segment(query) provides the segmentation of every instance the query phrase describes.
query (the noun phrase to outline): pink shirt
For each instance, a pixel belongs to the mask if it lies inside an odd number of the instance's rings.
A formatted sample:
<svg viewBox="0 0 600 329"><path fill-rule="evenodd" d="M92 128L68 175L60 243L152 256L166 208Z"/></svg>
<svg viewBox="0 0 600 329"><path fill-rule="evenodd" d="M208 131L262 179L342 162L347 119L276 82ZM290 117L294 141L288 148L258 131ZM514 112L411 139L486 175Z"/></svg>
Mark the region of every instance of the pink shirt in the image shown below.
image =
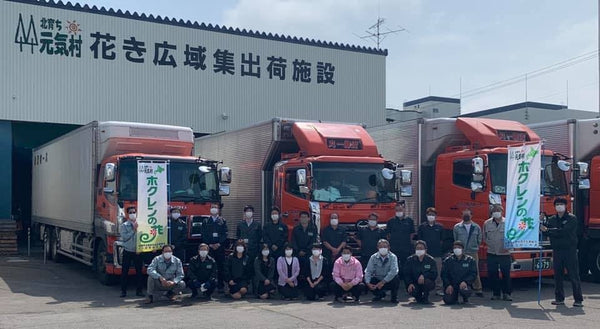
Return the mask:
<svg viewBox="0 0 600 329"><path fill-rule="evenodd" d="M334 264L332 275L335 282L339 284L350 282L354 285L360 283L363 279L363 273L362 266L356 258L351 257L347 264L340 256Z"/></svg>

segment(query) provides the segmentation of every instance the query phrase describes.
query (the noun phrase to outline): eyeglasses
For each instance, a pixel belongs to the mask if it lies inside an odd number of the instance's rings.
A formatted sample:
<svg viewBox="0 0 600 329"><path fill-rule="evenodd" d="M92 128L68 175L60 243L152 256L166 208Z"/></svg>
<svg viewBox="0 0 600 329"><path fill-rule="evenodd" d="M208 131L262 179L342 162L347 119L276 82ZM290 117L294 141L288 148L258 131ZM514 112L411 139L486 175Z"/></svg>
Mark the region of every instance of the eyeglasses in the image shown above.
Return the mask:
<svg viewBox="0 0 600 329"><path fill-rule="evenodd" d="M136 212L135 211L132 211L128 212L128 214L136 214Z"/></svg>

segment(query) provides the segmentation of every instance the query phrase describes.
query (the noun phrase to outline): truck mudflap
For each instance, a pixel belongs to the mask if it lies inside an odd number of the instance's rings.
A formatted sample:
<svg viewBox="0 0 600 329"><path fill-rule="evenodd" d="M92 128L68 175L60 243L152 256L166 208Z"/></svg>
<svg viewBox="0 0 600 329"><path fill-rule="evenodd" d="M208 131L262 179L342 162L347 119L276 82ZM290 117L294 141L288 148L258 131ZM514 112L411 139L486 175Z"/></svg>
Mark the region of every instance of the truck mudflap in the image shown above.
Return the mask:
<svg viewBox="0 0 600 329"><path fill-rule="evenodd" d="M539 249L522 249L520 250L511 251L511 278L531 278L538 277L541 267L542 276L554 276L553 266L552 249L542 249L541 258ZM488 277L487 260L481 257L480 258L479 266L481 277Z"/></svg>

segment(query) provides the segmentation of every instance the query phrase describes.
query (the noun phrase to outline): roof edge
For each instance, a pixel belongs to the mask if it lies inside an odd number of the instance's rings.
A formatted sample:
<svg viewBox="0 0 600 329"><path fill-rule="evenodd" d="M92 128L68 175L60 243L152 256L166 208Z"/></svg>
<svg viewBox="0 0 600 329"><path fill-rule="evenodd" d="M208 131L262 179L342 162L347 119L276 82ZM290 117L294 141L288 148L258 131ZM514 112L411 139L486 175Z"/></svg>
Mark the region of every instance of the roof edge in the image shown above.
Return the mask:
<svg viewBox="0 0 600 329"><path fill-rule="evenodd" d="M434 96L428 96L426 97L425 97L410 101L403 103L403 106L406 107L422 103L429 101L441 102L452 103L460 104L461 100L457 98L444 97Z"/></svg>

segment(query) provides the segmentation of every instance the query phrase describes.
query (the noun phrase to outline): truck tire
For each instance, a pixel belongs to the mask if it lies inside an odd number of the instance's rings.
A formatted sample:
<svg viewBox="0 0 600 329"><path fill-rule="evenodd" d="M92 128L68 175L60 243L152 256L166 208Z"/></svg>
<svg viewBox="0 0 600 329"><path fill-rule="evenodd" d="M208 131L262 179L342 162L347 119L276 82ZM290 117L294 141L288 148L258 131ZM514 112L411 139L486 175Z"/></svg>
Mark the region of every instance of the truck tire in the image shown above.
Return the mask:
<svg viewBox="0 0 600 329"><path fill-rule="evenodd" d="M50 235L52 237L49 239L50 247L50 253L51 257L56 263L60 263L64 261L65 257L57 252L60 248L60 243L59 232L57 229L53 229Z"/></svg>
<svg viewBox="0 0 600 329"><path fill-rule="evenodd" d="M591 271L593 281L595 282L599 282L600 284L600 242L595 242L591 247L589 251L588 258L588 264Z"/></svg>
<svg viewBox="0 0 600 329"><path fill-rule="evenodd" d="M98 279L102 284L107 286L115 284L117 277L113 275L106 273L106 255L107 251L104 241L100 241L96 249L95 260L94 268Z"/></svg>

